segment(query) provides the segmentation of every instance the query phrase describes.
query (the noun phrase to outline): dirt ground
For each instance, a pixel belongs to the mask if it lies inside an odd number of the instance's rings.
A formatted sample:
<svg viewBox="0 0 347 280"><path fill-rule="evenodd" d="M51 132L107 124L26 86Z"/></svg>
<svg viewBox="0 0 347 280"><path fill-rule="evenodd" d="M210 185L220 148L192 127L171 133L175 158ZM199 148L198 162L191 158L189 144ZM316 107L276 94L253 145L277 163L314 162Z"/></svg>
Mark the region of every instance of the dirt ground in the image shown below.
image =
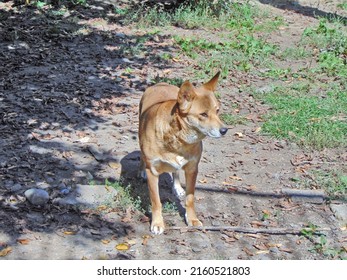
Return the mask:
<svg viewBox="0 0 347 280"><path fill-rule="evenodd" d="M206 226L251 229L250 232L189 230L185 229L183 203L174 197L170 189L171 178L167 175L161 177L161 200L168 205L176 205L177 211L167 211L164 216L168 228L162 236L152 236L149 231L149 216L132 210L119 209L112 200L112 193L104 192L105 198L97 199L94 205L80 205L74 202L66 203L64 199L77 197L77 186L102 185L107 178L110 182L122 179L124 185L131 185L131 195L141 198L141 207L145 208L148 201L146 185L135 178L139 162L139 150L137 134L138 118L138 104L144 89L158 77L189 79L188 60L165 62L159 59L161 52L178 52L169 36L174 33L204 33L204 30L189 31L176 28L150 36L143 30L132 29L119 23L117 19L109 16L110 4L91 0L91 8L80 8L69 12L62 17L42 15L32 8L12 8L12 2L0 3L0 255L0 259L328 259L346 256L347 234L345 223L337 218L330 205L346 205L346 201L327 201L320 190L313 190L309 196L287 196L289 190L300 190L296 178L304 178L306 169L323 169L347 163L347 151L340 149L325 150L320 152L304 150L295 144L266 137L259 132L261 117L269 108L238 89L244 83L266 89L267 81L234 73L220 84L219 90L224 111L230 109L230 104L237 104L238 110L249 119L248 124L233 126L222 139L205 139L196 195L198 215ZM336 1L260 1L260 6L284 17L286 27L275 33L271 39L279 45L295 44L305 27L317 24L316 15L326 15L336 12ZM49 195L49 201L41 206L32 205L25 197L24 192L31 188L44 189ZM296 231L313 225L318 226L318 231L324 233L324 237L316 235L283 234L283 231ZM264 229L280 229L280 234L251 232ZM92 29L84 34L80 27L85 25ZM139 42L143 42L140 53L136 51Z"/></svg>

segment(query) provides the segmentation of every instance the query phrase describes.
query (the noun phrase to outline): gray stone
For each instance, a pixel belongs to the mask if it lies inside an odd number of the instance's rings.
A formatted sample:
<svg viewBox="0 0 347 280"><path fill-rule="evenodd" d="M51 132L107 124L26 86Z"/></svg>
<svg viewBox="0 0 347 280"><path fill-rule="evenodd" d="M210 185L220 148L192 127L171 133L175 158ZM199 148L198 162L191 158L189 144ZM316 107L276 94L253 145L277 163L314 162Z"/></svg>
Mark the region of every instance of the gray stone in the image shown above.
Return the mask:
<svg viewBox="0 0 347 280"><path fill-rule="evenodd" d="M342 224L346 224L347 222L347 204L331 204L330 207L335 216L338 220L342 222Z"/></svg>
<svg viewBox="0 0 347 280"><path fill-rule="evenodd" d="M40 206L44 205L48 202L49 198L49 196L48 192L42 189L32 188L33 189L28 189L24 194L28 201L34 205L38 205Z"/></svg>
<svg viewBox="0 0 347 280"><path fill-rule="evenodd" d="M22 190L23 188L23 186L18 183L16 184L15 184L9 189L13 192L17 192Z"/></svg>

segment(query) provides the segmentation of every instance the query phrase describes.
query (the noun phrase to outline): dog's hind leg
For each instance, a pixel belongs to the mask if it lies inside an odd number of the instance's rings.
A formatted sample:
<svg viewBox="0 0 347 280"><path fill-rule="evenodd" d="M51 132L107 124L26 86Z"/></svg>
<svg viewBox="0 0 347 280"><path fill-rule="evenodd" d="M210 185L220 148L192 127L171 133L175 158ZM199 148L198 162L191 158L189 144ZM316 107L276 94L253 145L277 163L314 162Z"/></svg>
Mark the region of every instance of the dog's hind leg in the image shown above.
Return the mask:
<svg viewBox="0 0 347 280"><path fill-rule="evenodd" d="M147 176L145 168L145 161L144 163L142 155L141 153L140 160L140 164L137 176L139 177L137 178L141 178L145 181L147 180Z"/></svg>
<svg viewBox="0 0 347 280"><path fill-rule="evenodd" d="M182 187L180 181L179 175L179 171L177 171L172 173L173 181L172 190L175 196L180 199L184 197L185 193L185 191Z"/></svg>

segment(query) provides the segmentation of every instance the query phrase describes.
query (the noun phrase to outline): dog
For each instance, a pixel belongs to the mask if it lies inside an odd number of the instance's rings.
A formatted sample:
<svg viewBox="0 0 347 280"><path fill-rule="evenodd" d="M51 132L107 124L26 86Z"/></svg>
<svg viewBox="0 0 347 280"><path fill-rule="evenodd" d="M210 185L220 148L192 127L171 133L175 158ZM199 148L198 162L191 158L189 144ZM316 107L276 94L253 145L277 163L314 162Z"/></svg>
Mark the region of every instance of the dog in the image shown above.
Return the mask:
<svg viewBox="0 0 347 280"><path fill-rule="evenodd" d="M196 89L189 81L185 81L180 88L166 83L159 83L146 89L141 99L139 107L139 142L141 151L140 170L140 175L147 180L152 208L151 233L156 234L162 234L165 228L162 212L162 205L160 200L158 183L160 174L170 171L173 175L173 190L176 195L181 196L186 195L185 205L186 209L185 219L188 226L203 226L195 213L194 198L195 186L198 173L198 166L202 152L202 140L207 136L218 138L226 134L228 129L219 118L219 103L214 93L216 89L220 73L219 71L211 80ZM183 168L186 181L186 192L181 186L178 173Z"/></svg>

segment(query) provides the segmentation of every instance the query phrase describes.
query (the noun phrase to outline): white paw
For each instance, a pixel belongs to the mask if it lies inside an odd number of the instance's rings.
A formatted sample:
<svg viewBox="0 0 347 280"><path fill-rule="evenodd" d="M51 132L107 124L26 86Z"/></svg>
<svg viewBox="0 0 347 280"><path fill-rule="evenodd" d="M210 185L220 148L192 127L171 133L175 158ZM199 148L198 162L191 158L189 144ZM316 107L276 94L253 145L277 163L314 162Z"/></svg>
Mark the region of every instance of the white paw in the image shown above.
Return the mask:
<svg viewBox="0 0 347 280"><path fill-rule="evenodd" d="M152 225L151 228L151 232L156 235L159 235L163 233L164 232L164 228L160 226Z"/></svg>

